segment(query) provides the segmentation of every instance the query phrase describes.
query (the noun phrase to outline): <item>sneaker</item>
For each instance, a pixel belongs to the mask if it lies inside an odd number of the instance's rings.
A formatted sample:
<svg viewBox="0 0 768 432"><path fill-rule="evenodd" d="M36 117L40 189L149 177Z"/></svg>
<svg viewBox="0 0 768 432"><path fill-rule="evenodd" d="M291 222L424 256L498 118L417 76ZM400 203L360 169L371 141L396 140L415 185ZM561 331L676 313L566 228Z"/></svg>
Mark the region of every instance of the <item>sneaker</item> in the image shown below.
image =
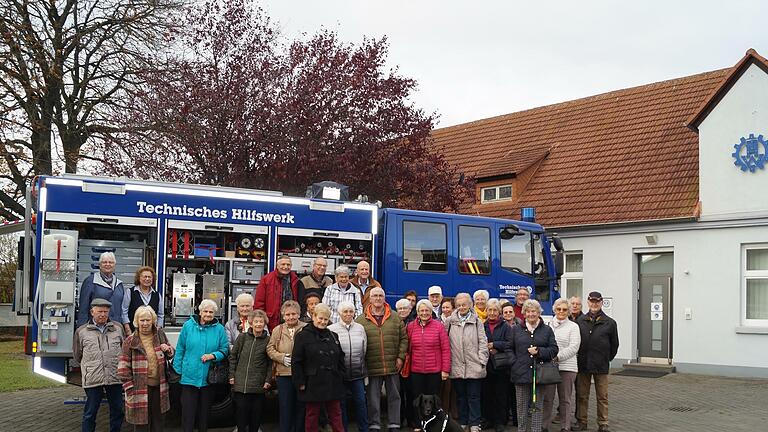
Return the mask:
<svg viewBox="0 0 768 432"><path fill-rule="evenodd" d="M400 429L400 425L394 424L389 424L387 428L391 431L399 431Z"/></svg>
<svg viewBox="0 0 768 432"><path fill-rule="evenodd" d="M472 425L474 426L470 426L470 432L481 432L481 427L476 425Z"/></svg>
<svg viewBox="0 0 768 432"><path fill-rule="evenodd" d="M571 429L574 431L588 431L588 427L586 423L578 423L578 424L574 426L575 427Z"/></svg>

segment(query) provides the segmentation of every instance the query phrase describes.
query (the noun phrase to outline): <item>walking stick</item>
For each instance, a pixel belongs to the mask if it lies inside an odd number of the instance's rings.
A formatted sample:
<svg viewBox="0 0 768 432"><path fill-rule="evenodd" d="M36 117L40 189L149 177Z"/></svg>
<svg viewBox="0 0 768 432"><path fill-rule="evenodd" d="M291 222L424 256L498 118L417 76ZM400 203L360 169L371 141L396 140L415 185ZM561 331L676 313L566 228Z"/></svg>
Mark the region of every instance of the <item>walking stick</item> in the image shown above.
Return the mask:
<svg viewBox="0 0 768 432"><path fill-rule="evenodd" d="M532 393L531 400L529 403L529 414L533 414L537 412L536 401L537 397L536 392L536 383L537 379L536 372L536 356L534 356L533 361L533 366Z"/></svg>

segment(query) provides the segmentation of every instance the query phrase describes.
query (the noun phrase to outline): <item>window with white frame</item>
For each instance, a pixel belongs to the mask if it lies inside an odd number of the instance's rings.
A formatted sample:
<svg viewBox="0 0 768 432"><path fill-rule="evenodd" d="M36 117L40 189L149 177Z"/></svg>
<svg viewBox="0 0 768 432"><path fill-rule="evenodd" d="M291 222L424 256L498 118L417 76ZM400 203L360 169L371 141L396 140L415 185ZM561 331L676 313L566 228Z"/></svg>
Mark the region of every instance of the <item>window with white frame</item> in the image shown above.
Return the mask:
<svg viewBox="0 0 768 432"><path fill-rule="evenodd" d="M481 202L486 203L502 201L509 200L512 198L512 185L501 185L499 186L485 187L481 189Z"/></svg>
<svg viewBox="0 0 768 432"><path fill-rule="evenodd" d="M761 245L747 245L743 247L743 260L744 264L743 269L742 291L743 307L743 319L745 325L764 326L768 326L768 244Z"/></svg>
<svg viewBox="0 0 768 432"><path fill-rule="evenodd" d="M584 304L583 281L583 251L574 251L565 253L565 270L562 277L563 289L563 298L569 298L575 296L581 299Z"/></svg>

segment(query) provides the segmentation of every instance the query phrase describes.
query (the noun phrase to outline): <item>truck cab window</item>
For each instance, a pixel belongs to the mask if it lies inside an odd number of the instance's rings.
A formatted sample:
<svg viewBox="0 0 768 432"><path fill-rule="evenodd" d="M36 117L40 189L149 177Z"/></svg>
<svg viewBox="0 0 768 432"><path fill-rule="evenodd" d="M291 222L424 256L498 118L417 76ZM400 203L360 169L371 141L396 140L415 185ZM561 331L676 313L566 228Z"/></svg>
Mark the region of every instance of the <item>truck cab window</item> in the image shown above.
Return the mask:
<svg viewBox="0 0 768 432"><path fill-rule="evenodd" d="M523 232L523 235L518 235L508 239L500 237L501 245L501 264L503 268L522 274L528 275L532 275L532 266L531 239L530 234Z"/></svg>
<svg viewBox="0 0 768 432"><path fill-rule="evenodd" d="M490 256L490 228L467 226L459 226L459 261L458 266L460 273L467 274L490 274L490 265L491 261Z"/></svg>
<svg viewBox="0 0 768 432"><path fill-rule="evenodd" d="M447 236L446 225L441 223L435 223L408 221L403 221L403 269L407 271L445 272L447 268Z"/></svg>

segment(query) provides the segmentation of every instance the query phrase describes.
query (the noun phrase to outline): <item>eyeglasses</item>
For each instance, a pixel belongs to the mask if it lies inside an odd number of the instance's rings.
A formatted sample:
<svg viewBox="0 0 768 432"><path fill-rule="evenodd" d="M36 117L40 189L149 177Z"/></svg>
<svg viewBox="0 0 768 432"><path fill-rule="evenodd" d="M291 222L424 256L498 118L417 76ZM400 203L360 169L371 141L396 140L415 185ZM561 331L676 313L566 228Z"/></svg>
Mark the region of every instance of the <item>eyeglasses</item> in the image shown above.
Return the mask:
<svg viewBox="0 0 768 432"><path fill-rule="evenodd" d="M566 306L565 308L559 307L560 308L555 308L556 311L568 311L568 309Z"/></svg>
<svg viewBox="0 0 768 432"><path fill-rule="evenodd" d="M602 299L597 299L591 298L587 300L591 303L598 303L602 301Z"/></svg>

